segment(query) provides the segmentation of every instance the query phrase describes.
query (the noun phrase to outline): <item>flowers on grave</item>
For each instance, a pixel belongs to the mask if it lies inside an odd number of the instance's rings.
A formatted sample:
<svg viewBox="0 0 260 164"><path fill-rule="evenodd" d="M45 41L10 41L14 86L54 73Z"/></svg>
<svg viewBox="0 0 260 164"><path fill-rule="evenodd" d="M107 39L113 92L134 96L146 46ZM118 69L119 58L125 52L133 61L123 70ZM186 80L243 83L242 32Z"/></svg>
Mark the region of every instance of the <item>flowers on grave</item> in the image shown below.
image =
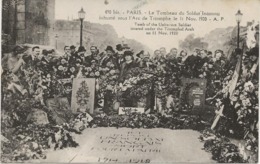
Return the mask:
<svg viewBox="0 0 260 164"><path fill-rule="evenodd" d="M94 116L92 121L90 122L89 123L89 127L118 127L139 128L160 128L179 129L186 129L203 130L207 124L200 119L199 120L199 116L183 115L178 114L170 115L162 115L158 113L154 114L136 113L132 113L128 115L115 115L109 116L105 114L101 114Z"/></svg>
<svg viewBox="0 0 260 164"><path fill-rule="evenodd" d="M235 145L230 142L230 140L225 137L216 136L213 132L207 129L206 129L200 137L201 142L204 142L204 150L211 153L212 155L212 159L218 161L216 162L225 163L243 163L248 162L247 159L247 157L243 154L241 154L239 149L238 146Z"/></svg>
<svg viewBox="0 0 260 164"><path fill-rule="evenodd" d="M26 160L35 159L46 159L46 149L62 149L68 147L77 147L78 145L69 131L60 126L54 126L49 124L45 125L39 125L30 124L26 125L23 125L16 127L9 142L2 146L10 148L8 149L2 149L7 152L3 152L6 156L8 153L8 158L3 159L8 162L13 161L22 162Z"/></svg>
<svg viewBox="0 0 260 164"><path fill-rule="evenodd" d="M145 101L146 103L146 98L151 91L152 91L153 79L153 75L149 74L145 72L138 72L138 74L136 74L132 72L132 76L127 79L121 84L120 84L119 88L122 93L123 99L128 100L130 100L136 103L139 103L139 106L146 106ZM139 71L141 70L136 70ZM133 103L132 105L134 105Z"/></svg>
<svg viewBox="0 0 260 164"><path fill-rule="evenodd" d="M78 133L82 132L83 130L89 126L89 121L90 123L93 119L88 113L84 112L85 113L80 113L80 114L76 116L76 118L71 121L67 124L64 125L66 128L67 129L70 131L74 131Z"/></svg>

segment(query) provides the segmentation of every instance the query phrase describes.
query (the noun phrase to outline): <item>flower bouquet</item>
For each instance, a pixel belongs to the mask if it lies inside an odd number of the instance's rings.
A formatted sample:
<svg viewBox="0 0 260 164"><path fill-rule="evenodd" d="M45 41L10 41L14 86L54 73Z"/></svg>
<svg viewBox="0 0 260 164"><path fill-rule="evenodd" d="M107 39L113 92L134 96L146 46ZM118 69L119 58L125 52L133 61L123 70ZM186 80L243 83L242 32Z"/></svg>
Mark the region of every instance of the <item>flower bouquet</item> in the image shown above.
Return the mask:
<svg viewBox="0 0 260 164"><path fill-rule="evenodd" d="M140 107L149 108L149 104L147 104L147 100L149 97L149 93L151 93L152 89L153 81L152 83L153 77L153 75L145 70L143 70L136 68L131 71L129 78L128 78L120 85L120 89L123 93L123 97L125 102L124 105L129 107L134 106Z"/></svg>

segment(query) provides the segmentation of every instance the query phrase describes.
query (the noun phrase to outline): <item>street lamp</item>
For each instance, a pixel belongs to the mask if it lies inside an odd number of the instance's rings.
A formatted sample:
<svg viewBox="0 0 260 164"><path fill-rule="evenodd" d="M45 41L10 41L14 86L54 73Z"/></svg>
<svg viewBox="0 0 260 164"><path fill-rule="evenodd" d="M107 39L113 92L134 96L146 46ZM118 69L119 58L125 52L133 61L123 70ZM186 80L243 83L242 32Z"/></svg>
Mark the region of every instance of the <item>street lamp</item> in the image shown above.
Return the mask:
<svg viewBox="0 0 260 164"><path fill-rule="evenodd" d="M55 43L56 50L57 48L57 44L58 34L55 35L56 45Z"/></svg>
<svg viewBox="0 0 260 164"><path fill-rule="evenodd" d="M80 46L82 46L82 31L83 25L83 21L85 17L85 12L82 7L81 9L78 13L78 16L81 22L80 33Z"/></svg>
<svg viewBox="0 0 260 164"><path fill-rule="evenodd" d="M239 35L240 29L240 24L242 17L243 14L242 14L240 10L238 10L238 12L236 14L236 19L238 28L237 37L237 47L239 50L239 39L240 33Z"/></svg>

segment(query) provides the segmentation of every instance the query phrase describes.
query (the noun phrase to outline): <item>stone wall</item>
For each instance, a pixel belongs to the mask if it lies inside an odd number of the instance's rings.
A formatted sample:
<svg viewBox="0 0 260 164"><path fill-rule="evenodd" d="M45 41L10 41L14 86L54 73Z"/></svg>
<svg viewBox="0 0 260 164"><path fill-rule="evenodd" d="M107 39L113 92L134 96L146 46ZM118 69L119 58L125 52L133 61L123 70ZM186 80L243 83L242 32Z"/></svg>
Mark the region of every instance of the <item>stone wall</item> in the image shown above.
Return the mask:
<svg viewBox="0 0 260 164"><path fill-rule="evenodd" d="M54 44L53 39L49 37L52 36L53 30L55 11L55 0L3 0L3 6L2 10L3 16L2 33L7 34L13 39L7 44L20 44L29 43L34 44L49 45Z"/></svg>

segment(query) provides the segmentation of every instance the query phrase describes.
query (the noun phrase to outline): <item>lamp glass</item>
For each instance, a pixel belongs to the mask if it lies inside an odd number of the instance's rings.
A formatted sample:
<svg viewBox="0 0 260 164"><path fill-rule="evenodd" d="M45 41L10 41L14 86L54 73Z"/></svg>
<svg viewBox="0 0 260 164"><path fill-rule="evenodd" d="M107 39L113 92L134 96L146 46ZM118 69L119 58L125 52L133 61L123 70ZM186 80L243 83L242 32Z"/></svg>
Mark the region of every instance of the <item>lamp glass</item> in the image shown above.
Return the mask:
<svg viewBox="0 0 260 164"><path fill-rule="evenodd" d="M236 14L236 20L237 22L241 22L242 16L243 15L239 9L238 12Z"/></svg>
<svg viewBox="0 0 260 164"><path fill-rule="evenodd" d="M78 13L79 19L84 19L85 17L85 12L82 7L81 9Z"/></svg>

